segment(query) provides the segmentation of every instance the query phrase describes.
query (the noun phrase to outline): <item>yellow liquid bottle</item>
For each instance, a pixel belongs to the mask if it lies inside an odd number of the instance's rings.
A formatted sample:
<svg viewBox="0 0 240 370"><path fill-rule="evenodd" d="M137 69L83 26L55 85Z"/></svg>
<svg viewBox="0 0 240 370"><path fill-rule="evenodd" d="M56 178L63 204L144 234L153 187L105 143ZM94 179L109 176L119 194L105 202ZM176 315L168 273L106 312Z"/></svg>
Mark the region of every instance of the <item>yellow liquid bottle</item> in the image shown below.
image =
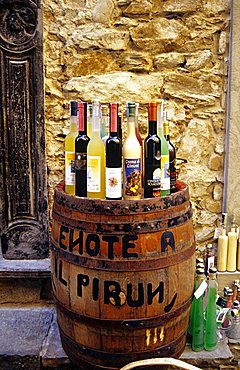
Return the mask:
<svg viewBox="0 0 240 370"><path fill-rule="evenodd" d="M100 134L100 104L98 99L95 99L93 103L92 124L92 135L89 143L87 149L87 196L90 198L94 198L105 199L105 147L101 139Z"/></svg>
<svg viewBox="0 0 240 370"><path fill-rule="evenodd" d="M123 190L123 195L124 199L134 200L135 199L141 199L142 195L142 181L141 177L142 175L141 171L142 167L142 149L136 136L135 127L135 103L129 101L127 104L128 130L128 134L124 142L123 147L123 173L124 177Z"/></svg>
<svg viewBox="0 0 240 370"><path fill-rule="evenodd" d="M78 134L78 125L77 118L78 106L78 102L76 101L71 101L70 104L70 130L68 134L65 139L65 192L72 195L75 195L75 140Z"/></svg>

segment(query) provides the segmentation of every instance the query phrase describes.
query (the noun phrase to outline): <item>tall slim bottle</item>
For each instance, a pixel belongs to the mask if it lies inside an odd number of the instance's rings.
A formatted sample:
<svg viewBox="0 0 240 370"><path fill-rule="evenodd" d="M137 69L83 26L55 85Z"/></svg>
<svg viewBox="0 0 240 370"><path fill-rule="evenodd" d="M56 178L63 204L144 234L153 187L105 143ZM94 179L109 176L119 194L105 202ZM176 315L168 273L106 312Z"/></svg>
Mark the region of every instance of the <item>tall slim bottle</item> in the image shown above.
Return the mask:
<svg viewBox="0 0 240 370"><path fill-rule="evenodd" d="M143 143L139 130L138 122L139 108L139 103L135 103L135 133L141 147L143 148Z"/></svg>
<svg viewBox="0 0 240 370"><path fill-rule="evenodd" d="M204 346L204 308L203 295L202 293L198 299L194 296L194 313L192 333L192 349L197 352L203 350ZM198 288L201 285L205 278L204 269L199 269L196 271L197 275L197 284Z"/></svg>
<svg viewBox="0 0 240 370"><path fill-rule="evenodd" d="M106 199L122 199L122 144L121 140L118 136L118 103L109 103L110 119L110 135L106 141Z"/></svg>
<svg viewBox="0 0 240 370"><path fill-rule="evenodd" d="M161 141L161 196L164 196L170 194L170 177L169 158L169 146L167 141L164 135L163 120L164 122L164 101L165 100L161 99L157 100L157 134Z"/></svg>
<svg viewBox="0 0 240 370"><path fill-rule="evenodd" d="M207 304L205 318L206 316L205 335L205 342L204 346L206 351L211 351L215 349L217 344L217 332L216 309L217 287L216 277L216 273L217 271L215 267L211 267L209 270L209 281L208 285Z"/></svg>
<svg viewBox="0 0 240 370"><path fill-rule="evenodd" d="M87 106L88 107L87 110L87 135L91 140L92 132L92 112L93 108L92 107L92 103L88 103Z"/></svg>
<svg viewBox="0 0 240 370"><path fill-rule="evenodd" d="M78 108L78 102L76 101L70 101L70 131L66 137L65 140L65 192L72 195L75 195L75 139L78 134L78 124L77 120Z"/></svg>
<svg viewBox="0 0 240 370"><path fill-rule="evenodd" d="M141 199L142 191L142 181L141 177L142 159L142 154L141 147L135 133L135 102L128 102L127 107L128 133L123 145L123 174L124 178L123 183L123 197L130 200L137 199Z"/></svg>
<svg viewBox="0 0 240 370"><path fill-rule="evenodd" d="M86 197L87 195L87 147L90 139L87 135L87 102L81 102L78 106L78 127L79 133L75 140L75 179L76 177L75 186L75 193L77 196Z"/></svg>
<svg viewBox="0 0 240 370"><path fill-rule="evenodd" d="M170 140L169 129L169 123L167 119L167 114L168 113L164 112L164 135L168 144L169 150L169 160L170 180L170 193L172 193L176 192L176 151L174 146L171 142Z"/></svg>
<svg viewBox="0 0 240 370"><path fill-rule="evenodd" d="M93 103L92 122L92 136L88 145L87 150L87 196L90 198L94 198L105 199L105 147L101 139L100 134L100 106L99 99L95 99Z"/></svg>
<svg viewBox="0 0 240 370"><path fill-rule="evenodd" d="M139 129L138 121L139 111L139 103L135 103L135 133L141 147L141 156L142 160L141 164L142 168L141 167L142 179L142 186L143 186L144 168L143 160L144 156L143 150L144 144L143 146L143 141L140 134Z"/></svg>
<svg viewBox="0 0 240 370"><path fill-rule="evenodd" d="M148 135L144 141L144 198L160 197L161 193L161 141L157 134L157 103L148 103Z"/></svg>
<svg viewBox="0 0 240 370"><path fill-rule="evenodd" d="M102 140L105 146L106 142L106 141L109 136L109 111L108 106L104 105L102 105L101 115L100 126L100 135Z"/></svg>

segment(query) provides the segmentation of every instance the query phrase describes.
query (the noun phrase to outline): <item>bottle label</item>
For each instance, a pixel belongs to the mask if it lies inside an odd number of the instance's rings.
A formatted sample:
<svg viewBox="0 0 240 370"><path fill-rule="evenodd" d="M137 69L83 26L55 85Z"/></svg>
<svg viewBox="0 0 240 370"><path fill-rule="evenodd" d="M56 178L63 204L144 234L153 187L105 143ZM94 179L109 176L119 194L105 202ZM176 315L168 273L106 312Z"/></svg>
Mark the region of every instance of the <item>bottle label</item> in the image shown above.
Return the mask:
<svg viewBox="0 0 240 370"><path fill-rule="evenodd" d="M125 182L124 187L124 192L126 196L135 197L140 195L141 197L141 159L139 158L133 159L129 159L125 158L124 161Z"/></svg>
<svg viewBox="0 0 240 370"><path fill-rule="evenodd" d="M78 170L86 170L87 168L87 154L85 153L76 153L75 160L75 168L76 172Z"/></svg>
<svg viewBox="0 0 240 370"><path fill-rule="evenodd" d="M170 190L170 176L169 159L169 155L161 155L161 190L167 191L165 190Z"/></svg>
<svg viewBox="0 0 240 370"><path fill-rule="evenodd" d="M106 166L106 197L109 198L114 198L112 199L121 198L122 196L122 168L107 168Z"/></svg>
<svg viewBox="0 0 240 370"><path fill-rule="evenodd" d="M90 192L101 192L101 157L99 156L88 156L87 159L87 191Z"/></svg>
<svg viewBox="0 0 240 370"><path fill-rule="evenodd" d="M198 299L202 296L207 288L207 286L208 286L206 281L204 280L203 280L200 285L194 293L195 298Z"/></svg>
<svg viewBox="0 0 240 370"><path fill-rule="evenodd" d="M65 155L65 184L68 185L74 185L75 181L75 153L73 152L67 152L66 150Z"/></svg>
<svg viewBox="0 0 240 370"><path fill-rule="evenodd" d="M152 179L147 179L147 187L152 190L150 190L150 191L153 197L160 197L161 193L161 172L160 168L158 168L154 170L152 175Z"/></svg>

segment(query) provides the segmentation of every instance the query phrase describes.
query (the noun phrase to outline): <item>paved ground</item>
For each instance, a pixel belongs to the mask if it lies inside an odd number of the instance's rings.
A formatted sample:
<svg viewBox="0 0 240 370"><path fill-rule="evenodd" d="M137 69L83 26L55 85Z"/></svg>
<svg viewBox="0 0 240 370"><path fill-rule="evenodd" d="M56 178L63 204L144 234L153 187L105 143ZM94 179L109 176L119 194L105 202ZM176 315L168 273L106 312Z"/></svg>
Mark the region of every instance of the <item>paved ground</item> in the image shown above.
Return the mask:
<svg viewBox="0 0 240 370"><path fill-rule="evenodd" d="M57 324L55 310L53 306L45 307L23 308L16 308L3 306L0 310L0 370L49 370L53 369L64 370L72 370L77 369L70 362L62 347ZM227 370L240 369L238 362L240 351L240 343L234 342L229 345L225 342L220 342L216 350L212 352L205 351L194 353L187 345L181 359L201 368L212 370L216 369Z"/></svg>

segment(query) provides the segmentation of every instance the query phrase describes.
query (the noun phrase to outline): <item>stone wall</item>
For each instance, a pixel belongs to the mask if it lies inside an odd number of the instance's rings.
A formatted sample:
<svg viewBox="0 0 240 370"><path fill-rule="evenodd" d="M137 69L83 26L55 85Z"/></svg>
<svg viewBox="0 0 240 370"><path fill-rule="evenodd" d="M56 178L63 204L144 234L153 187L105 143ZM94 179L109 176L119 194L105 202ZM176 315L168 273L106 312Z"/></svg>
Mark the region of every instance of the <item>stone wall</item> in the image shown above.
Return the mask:
<svg viewBox="0 0 240 370"><path fill-rule="evenodd" d="M195 232L198 245L202 246L212 238L214 229L222 209L224 148L225 136L226 96L228 60L229 20L229 0L56 0L45 0L44 5L45 71L45 78L48 184L49 188L50 206L54 185L63 178L64 158L64 138L69 128L69 113L64 104L71 99L80 99L89 101L98 96L103 103L118 99L124 114L126 100L134 100L140 103L140 130L143 138L147 131L147 113L145 103L160 97L167 98L167 108L172 140L177 149L177 157L186 159L187 163L178 163L179 178L189 184L194 215Z"/></svg>

